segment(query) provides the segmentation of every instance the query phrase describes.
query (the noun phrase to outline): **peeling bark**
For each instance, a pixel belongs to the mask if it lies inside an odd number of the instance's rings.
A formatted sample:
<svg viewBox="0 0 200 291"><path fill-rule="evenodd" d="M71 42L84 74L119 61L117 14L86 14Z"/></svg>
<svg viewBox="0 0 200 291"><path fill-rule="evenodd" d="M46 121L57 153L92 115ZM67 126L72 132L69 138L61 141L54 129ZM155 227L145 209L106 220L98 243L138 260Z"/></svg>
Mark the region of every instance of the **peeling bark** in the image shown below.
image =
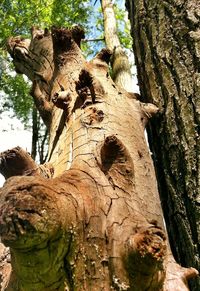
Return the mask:
<svg viewBox="0 0 200 291"><path fill-rule="evenodd" d="M11 170L16 176L9 178L1 190L0 199L0 232L3 243L10 247L12 271L6 290L34 291L53 290L129 290L167 290L173 276L174 284L178 284L184 290L188 290L186 277L198 275L195 269L185 271L175 263L168 247L151 156L144 137L144 128L148 120L158 109L150 104L145 105L135 98L135 95L122 92L111 79L108 73L108 63L111 51L103 49L92 61L88 62L83 58L80 48L80 39L84 37L82 29L75 27L71 29L52 29L51 35L53 44L48 54L49 58L48 62L51 75L42 70L40 83L40 90L47 92L47 100L52 107L49 131L50 139L48 160L54 168L54 177L49 179L40 175L25 176L23 166L21 172ZM26 74L26 66L23 72L23 66L27 61L30 68L34 68L34 60L31 66L28 55L18 54L23 60L15 59L15 50L19 50L22 46L18 40L15 44L13 38L10 48L16 67L20 65L20 71ZM34 40L37 47L45 46L45 37L49 42L50 36L42 32L34 32L30 57L34 48ZM4 153L4 162L7 166L6 152ZM29 53L29 46L25 51ZM29 76L34 74L30 71Z"/></svg>

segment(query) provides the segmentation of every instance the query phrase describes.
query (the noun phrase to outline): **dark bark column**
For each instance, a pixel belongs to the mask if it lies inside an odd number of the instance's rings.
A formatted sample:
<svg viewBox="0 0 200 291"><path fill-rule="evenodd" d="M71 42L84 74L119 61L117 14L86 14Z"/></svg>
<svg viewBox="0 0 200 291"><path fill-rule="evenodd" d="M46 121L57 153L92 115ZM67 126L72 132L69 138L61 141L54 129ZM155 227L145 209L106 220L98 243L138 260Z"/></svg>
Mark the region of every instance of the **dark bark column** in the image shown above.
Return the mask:
<svg viewBox="0 0 200 291"><path fill-rule="evenodd" d="M163 207L170 240L174 256L184 265L199 268L200 210L199 206L200 188L200 174L199 170L200 160L200 139L199 135L200 113L200 101L199 97L200 89L200 47L199 14L200 2L195 0L191 1L182 0L178 1L143 1L126 1L132 28L133 44L138 74L138 79L142 97L144 101L152 102L159 107L160 113L151 123L149 127L149 138L156 168L160 192ZM200 282L195 281L194 290L199 290Z"/></svg>

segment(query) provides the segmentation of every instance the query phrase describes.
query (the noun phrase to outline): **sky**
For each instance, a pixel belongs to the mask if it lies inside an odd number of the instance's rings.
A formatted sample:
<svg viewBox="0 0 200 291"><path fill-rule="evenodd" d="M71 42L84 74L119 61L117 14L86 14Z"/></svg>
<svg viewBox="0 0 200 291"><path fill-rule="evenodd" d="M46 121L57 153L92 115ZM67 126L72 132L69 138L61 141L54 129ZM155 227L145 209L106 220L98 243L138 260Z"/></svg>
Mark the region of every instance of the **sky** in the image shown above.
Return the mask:
<svg viewBox="0 0 200 291"><path fill-rule="evenodd" d="M2 112L0 116L0 152L10 149L14 148L12 147L20 146L24 149L30 152L31 152L31 131L25 130L23 125L17 118L13 117L11 118L8 114L8 112ZM1 188L5 180L3 176L0 173L0 186Z"/></svg>

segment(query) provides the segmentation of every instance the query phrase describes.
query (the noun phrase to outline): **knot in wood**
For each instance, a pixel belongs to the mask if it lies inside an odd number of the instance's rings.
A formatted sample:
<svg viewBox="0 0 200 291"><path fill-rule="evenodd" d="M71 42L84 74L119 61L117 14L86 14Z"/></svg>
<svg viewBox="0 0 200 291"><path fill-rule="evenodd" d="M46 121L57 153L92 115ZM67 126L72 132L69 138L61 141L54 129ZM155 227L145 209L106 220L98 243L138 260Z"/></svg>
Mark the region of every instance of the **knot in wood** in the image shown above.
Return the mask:
<svg viewBox="0 0 200 291"><path fill-rule="evenodd" d="M102 122L104 118L104 112L102 110L98 110L94 107L95 108L90 107L92 108L89 108L89 113L86 117L81 120L82 124L86 125L84 126L93 125L91 124Z"/></svg>
<svg viewBox="0 0 200 291"><path fill-rule="evenodd" d="M52 99L52 101L56 107L61 108L59 109L67 110L69 108L69 104L71 100L72 100L71 95L69 91L62 91L55 93Z"/></svg>
<svg viewBox="0 0 200 291"><path fill-rule="evenodd" d="M107 65L110 61L110 57L111 59L112 54L111 50L107 48L103 48L96 56L96 58L97 58L107 63Z"/></svg>
<svg viewBox="0 0 200 291"><path fill-rule="evenodd" d="M103 159L108 159L106 158L112 159L115 159L120 156L121 156L125 157L123 153L125 149L124 148L123 144L120 141L115 135L111 135L111 136L106 137L104 144L101 151L102 157L105 156ZM107 155L107 158L106 157Z"/></svg>

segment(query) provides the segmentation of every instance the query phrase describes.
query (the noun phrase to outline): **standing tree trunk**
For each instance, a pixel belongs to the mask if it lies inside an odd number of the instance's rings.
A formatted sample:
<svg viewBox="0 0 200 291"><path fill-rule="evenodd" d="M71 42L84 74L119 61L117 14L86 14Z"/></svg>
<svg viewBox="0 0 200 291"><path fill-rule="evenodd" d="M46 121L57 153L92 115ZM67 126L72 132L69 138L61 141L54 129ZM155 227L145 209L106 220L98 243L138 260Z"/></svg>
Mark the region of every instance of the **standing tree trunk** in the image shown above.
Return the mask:
<svg viewBox="0 0 200 291"><path fill-rule="evenodd" d="M49 130L50 138L48 164L37 166L27 153L18 147L2 153L0 168L5 177L9 178L1 190L0 201L0 232L3 243L10 247L12 270L11 277L2 275L5 290L35 291L66 290L164 290L187 290L187 279L196 275L197 271L193 268L185 269L175 263L168 247L152 161L144 136L144 129L150 117L157 112L157 107L149 103L144 104L118 89L108 74L109 50L104 48L91 62L86 62L81 53L80 43L85 34L78 26L71 29L54 29L43 32L33 29L31 42L19 38L10 38L8 48L18 72L25 73L33 82L31 94L40 113Z"/></svg>
<svg viewBox="0 0 200 291"><path fill-rule="evenodd" d="M38 119L38 112L35 106L33 106L32 111L32 142L31 151L31 155L34 160L36 159L37 151L37 144L39 136Z"/></svg>
<svg viewBox="0 0 200 291"><path fill-rule="evenodd" d="M200 166L200 138L199 134L200 116L200 41L199 19L200 11L200 4L199 0L161 1L154 0L148 1L139 0L133 1L126 0L132 27L133 43L138 73L138 78L143 102L152 102L160 108L160 114L154 119L149 127L150 143L154 158L163 209L173 252L177 260L185 266L192 266L199 269L200 265L199 257L200 251ZM200 281L195 280L193 290L200 290Z"/></svg>
<svg viewBox="0 0 200 291"><path fill-rule="evenodd" d="M111 0L101 0L102 12L103 14L104 30L106 47L112 52L111 64L112 68L112 78L116 84L120 87L124 89L128 92L133 92L133 86L131 70L130 68L130 64L127 56L121 45L118 34L117 23L114 10L114 5Z"/></svg>

